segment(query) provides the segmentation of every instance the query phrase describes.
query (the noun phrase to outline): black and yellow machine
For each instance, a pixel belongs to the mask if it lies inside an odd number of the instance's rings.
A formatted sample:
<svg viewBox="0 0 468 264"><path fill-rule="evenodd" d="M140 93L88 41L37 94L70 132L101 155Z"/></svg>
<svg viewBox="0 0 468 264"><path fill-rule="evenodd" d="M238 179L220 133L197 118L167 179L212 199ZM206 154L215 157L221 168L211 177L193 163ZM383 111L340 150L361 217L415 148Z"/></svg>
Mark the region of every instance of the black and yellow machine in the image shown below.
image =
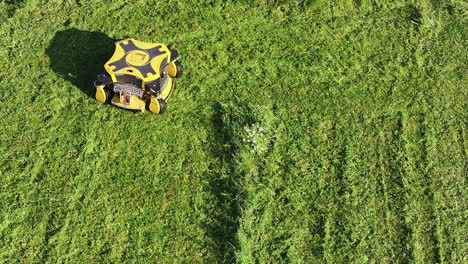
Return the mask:
<svg viewBox="0 0 468 264"><path fill-rule="evenodd" d="M114 54L104 65L105 72L99 74L95 83L96 91L95 96L97 100L103 103L108 103L124 109L143 112L147 110L154 113L163 113L167 106L166 102L172 94L175 87L175 82L174 78L180 77L183 72L183 68L179 60L181 56L176 50L170 49L162 43L149 43L136 40L131 38L129 39L120 40L115 43L116 47Z"/></svg>

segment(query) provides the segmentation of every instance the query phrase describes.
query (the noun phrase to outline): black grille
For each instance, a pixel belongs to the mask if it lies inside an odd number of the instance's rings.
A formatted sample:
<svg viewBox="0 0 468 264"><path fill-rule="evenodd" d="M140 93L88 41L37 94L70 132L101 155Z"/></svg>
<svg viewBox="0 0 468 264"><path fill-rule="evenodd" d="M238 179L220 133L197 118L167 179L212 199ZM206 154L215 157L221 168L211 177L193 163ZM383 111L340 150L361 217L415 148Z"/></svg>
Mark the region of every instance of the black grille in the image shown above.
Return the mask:
<svg viewBox="0 0 468 264"><path fill-rule="evenodd" d="M116 93L121 93L125 92L131 94L131 95L135 95L141 98L145 95L145 91L138 87L131 85L127 84L115 83L113 90Z"/></svg>
<svg viewBox="0 0 468 264"><path fill-rule="evenodd" d="M137 77L131 75L123 74L118 74L117 73L116 78L118 82L132 84L140 88L142 87L142 80L137 78Z"/></svg>

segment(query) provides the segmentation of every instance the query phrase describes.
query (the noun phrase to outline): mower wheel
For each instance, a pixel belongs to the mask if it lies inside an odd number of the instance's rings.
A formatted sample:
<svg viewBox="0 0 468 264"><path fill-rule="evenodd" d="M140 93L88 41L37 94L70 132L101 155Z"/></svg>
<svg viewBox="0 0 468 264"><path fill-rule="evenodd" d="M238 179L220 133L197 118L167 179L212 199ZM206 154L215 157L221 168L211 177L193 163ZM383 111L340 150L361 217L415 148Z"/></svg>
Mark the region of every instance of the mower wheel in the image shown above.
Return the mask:
<svg viewBox="0 0 468 264"><path fill-rule="evenodd" d="M176 61L174 62L176 67L177 72L176 70L176 75L173 77L177 78L181 77L183 75L184 71L184 69L182 65L179 61Z"/></svg>
<svg viewBox="0 0 468 264"><path fill-rule="evenodd" d="M167 108L167 104L166 101L165 101L162 99L158 99L159 105L160 107L159 114L161 114L165 112Z"/></svg>
<svg viewBox="0 0 468 264"><path fill-rule="evenodd" d="M95 98L99 101L105 104L110 103L113 96L113 91L111 90L107 87L103 85L98 85L96 86L95 87Z"/></svg>
<svg viewBox="0 0 468 264"><path fill-rule="evenodd" d="M110 89L106 87L104 90L105 90L106 96L106 102L104 103L108 104L110 103L114 95L114 92Z"/></svg>

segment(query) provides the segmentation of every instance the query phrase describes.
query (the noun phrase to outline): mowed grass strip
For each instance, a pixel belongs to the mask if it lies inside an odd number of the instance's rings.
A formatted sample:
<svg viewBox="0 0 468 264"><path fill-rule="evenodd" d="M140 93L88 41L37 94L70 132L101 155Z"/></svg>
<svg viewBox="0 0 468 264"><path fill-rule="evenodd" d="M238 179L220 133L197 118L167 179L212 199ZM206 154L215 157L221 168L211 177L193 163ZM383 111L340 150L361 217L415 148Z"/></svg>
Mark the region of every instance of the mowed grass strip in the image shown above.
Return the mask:
<svg viewBox="0 0 468 264"><path fill-rule="evenodd" d="M430 92L433 88L432 74L444 66L429 64L438 56L426 50L424 45L441 36L429 34L430 26L421 24L436 18L428 11L411 5L368 14L369 19L351 18L337 19L321 25L328 34L315 29L305 29L290 39L299 39L303 36L315 36L301 47L309 53L297 53L296 67L284 71L298 76L296 80L288 84L295 88L275 96L273 110L280 129L275 129L273 148L263 161L251 162L259 157L246 150L237 157L239 170L244 180L244 189L251 189L246 196L240 228L241 258L246 262L257 260L267 262L280 259L287 261L319 262L325 259L329 262L363 262L372 260L380 262L440 261L439 243L435 236L432 192L439 192L426 172L430 162L425 156L425 121L419 119L429 113ZM322 144L310 139L324 131L330 131ZM462 254L458 251L445 258L457 262ZM318 85L300 87L297 80L307 80ZM277 149L285 137L289 139L281 151ZM439 95L438 100L449 102L454 99ZM290 103L288 114L284 114L286 101ZM457 99L466 98L466 88ZM459 85L450 89L463 90ZM454 167L463 169L462 163ZM347 21L349 26L343 26L343 21ZM359 24L360 31L353 30ZM458 125L462 119L455 119ZM458 44L466 40L458 39Z"/></svg>
<svg viewBox="0 0 468 264"><path fill-rule="evenodd" d="M467 237L463 235L466 231L466 202L467 190L466 185L467 157L466 151L467 147L467 115L468 81L466 73L467 65L466 56L460 47L468 45L467 34L467 27L459 27L458 20L447 22L437 39L425 44L433 48L434 56L426 58L427 64L435 66L432 72L434 88L430 94L429 106L431 110L425 118L427 138L426 144L428 165L427 170L428 177L432 179L434 220L434 229L430 231L435 233L440 262L452 262L462 263L466 255L457 253L467 250ZM443 47L455 47L450 51Z"/></svg>
<svg viewBox="0 0 468 264"><path fill-rule="evenodd" d="M465 3L461 1L440 2L432 1L322 1L202 2L53 1L31 0L12 5L2 3L0 38L0 64L9 71L0 73L1 114L4 124L0 133L1 208L0 243L2 261L43 262L287 262L319 263L378 262L463 262L466 249L466 190L465 186L466 152L466 37ZM131 113L97 103L92 97L92 82L112 48L112 40L126 37L167 43L182 52L187 73L180 81L167 113L161 116Z"/></svg>

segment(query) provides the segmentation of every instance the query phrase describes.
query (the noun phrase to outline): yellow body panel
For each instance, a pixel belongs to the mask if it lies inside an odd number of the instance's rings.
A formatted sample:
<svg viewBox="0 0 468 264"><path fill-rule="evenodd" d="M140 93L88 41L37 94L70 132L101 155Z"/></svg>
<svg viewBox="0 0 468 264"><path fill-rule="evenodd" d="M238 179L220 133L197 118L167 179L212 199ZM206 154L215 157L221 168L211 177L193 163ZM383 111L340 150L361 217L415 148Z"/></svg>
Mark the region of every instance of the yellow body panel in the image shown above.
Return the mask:
<svg viewBox="0 0 468 264"><path fill-rule="evenodd" d="M135 110L145 112L147 104L149 110L154 113L160 113L160 106L158 101L155 96L150 96L145 100L140 99L139 97L134 95L130 96L129 102L125 103L123 98L121 94L116 93L112 99L111 104L126 109L131 110ZM171 79L169 79L167 85L168 87L164 91L164 92L158 96L165 101L170 97L173 92L174 88L174 81Z"/></svg>
<svg viewBox="0 0 468 264"><path fill-rule="evenodd" d="M120 94L115 94L111 102L112 104L117 106L123 108L131 110L136 110L144 112L145 110L146 105L146 101L141 99L138 97L134 95L132 95L130 99L130 103L123 103Z"/></svg>
<svg viewBox="0 0 468 264"><path fill-rule="evenodd" d="M149 43L140 41L133 39L124 39L115 43L116 47L114 54L108 62L104 66L106 71L110 74L113 81L116 82L116 74L123 74L132 75L146 82L150 82L160 77L160 67L162 63L169 63L170 55L169 49L163 43ZM148 70L145 74L142 69Z"/></svg>
<svg viewBox="0 0 468 264"><path fill-rule="evenodd" d="M97 86L96 88L96 92L95 96L96 100L98 100L100 102L105 103L107 98L106 94L104 90L104 85L100 85L102 86Z"/></svg>

